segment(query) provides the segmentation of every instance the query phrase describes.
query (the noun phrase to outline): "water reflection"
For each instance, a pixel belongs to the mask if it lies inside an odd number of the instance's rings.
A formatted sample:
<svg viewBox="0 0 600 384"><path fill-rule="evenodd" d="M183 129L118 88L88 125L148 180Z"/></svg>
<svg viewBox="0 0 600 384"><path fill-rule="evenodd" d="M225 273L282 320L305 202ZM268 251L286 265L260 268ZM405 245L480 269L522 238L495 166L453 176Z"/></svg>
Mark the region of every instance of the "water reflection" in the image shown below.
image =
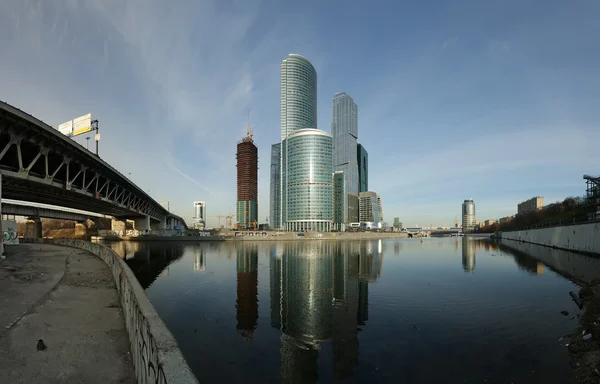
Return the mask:
<svg viewBox="0 0 600 384"><path fill-rule="evenodd" d="M368 283L380 278L383 259L383 247L381 241L341 243L337 242L301 243L290 243L271 247L270 270L271 325L281 331L281 375L284 382L295 381L315 382L318 377L318 361L321 341L331 340L333 369L336 378L352 377L358 364L358 325L364 325L368 318Z"/></svg>
<svg viewBox="0 0 600 384"><path fill-rule="evenodd" d="M194 250L194 272L205 272L206 270L206 259L203 247L196 247Z"/></svg>
<svg viewBox="0 0 600 384"><path fill-rule="evenodd" d="M476 262L476 254L477 250L481 247L481 241L475 240L468 237L462 237L462 260L463 270L468 273L472 273L474 271ZM455 243L458 244L458 242Z"/></svg>
<svg viewBox="0 0 600 384"><path fill-rule="evenodd" d="M236 271L237 273L237 290L236 313L237 324L236 328L247 341L251 340L258 321L258 275L257 271L258 261L258 250L256 246L249 246L237 249Z"/></svg>

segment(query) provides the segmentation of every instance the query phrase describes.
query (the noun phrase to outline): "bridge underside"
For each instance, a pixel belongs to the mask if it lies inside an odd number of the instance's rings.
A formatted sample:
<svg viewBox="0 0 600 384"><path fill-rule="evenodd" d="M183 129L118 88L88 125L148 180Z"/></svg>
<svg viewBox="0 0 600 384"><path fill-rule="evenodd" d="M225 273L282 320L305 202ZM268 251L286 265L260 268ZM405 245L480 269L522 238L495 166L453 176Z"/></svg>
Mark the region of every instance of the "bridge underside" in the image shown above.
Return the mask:
<svg viewBox="0 0 600 384"><path fill-rule="evenodd" d="M20 110L0 101L0 174L2 174L2 197L12 199L72 208L116 217L132 219L146 217L154 222L177 223L185 224L184 220L170 212L110 165L91 152L51 127Z"/></svg>

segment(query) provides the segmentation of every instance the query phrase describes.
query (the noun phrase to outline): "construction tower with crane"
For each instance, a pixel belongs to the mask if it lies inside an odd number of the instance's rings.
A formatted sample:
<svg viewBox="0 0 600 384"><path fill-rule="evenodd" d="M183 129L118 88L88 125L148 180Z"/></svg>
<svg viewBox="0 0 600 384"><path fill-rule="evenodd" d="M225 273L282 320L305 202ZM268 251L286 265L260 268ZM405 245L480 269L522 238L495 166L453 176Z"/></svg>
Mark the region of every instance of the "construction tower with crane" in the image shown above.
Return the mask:
<svg viewBox="0 0 600 384"><path fill-rule="evenodd" d="M254 143L253 134L250 123L250 111L248 111L248 120L247 124L246 135L242 140L237 143L236 161L237 173L237 209L236 215L238 223L237 227L241 229L248 229L252 228L256 229L256 224L258 216L258 209L257 205L258 189L257 177L258 173L258 149Z"/></svg>

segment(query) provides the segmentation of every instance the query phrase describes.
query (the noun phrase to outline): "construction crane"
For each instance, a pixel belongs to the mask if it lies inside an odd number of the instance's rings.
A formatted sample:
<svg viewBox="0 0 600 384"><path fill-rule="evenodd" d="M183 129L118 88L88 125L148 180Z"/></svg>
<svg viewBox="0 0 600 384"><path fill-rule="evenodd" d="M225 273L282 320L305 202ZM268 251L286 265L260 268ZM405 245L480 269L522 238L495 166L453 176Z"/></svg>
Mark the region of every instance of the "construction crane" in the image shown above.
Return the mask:
<svg viewBox="0 0 600 384"><path fill-rule="evenodd" d="M233 228L233 223L232 225L233 218L237 216L236 214L231 214L227 216L225 216L226 220L226 228L231 229Z"/></svg>
<svg viewBox="0 0 600 384"><path fill-rule="evenodd" d="M219 214L219 215L208 216L210 217L214 217L218 218L218 227L220 230L221 225L220 222L221 218L226 218L226 220L228 216L222 215Z"/></svg>

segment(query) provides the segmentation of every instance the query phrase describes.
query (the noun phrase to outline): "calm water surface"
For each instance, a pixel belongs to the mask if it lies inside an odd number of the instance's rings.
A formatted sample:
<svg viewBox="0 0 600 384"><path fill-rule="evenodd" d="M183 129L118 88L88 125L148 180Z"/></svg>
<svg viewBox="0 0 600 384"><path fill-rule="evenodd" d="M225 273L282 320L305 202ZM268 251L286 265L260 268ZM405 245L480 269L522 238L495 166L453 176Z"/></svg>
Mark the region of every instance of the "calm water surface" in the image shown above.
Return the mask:
<svg viewBox="0 0 600 384"><path fill-rule="evenodd" d="M131 266L158 312L177 340L190 366L201 382L327 382L341 379L351 382L438 383L535 383L565 383L571 378L568 349L560 338L572 332L578 324L577 311L567 292L579 289L564 273L541 263L526 253L511 251L483 241L465 238L433 238L422 241L410 239L337 242L327 241L216 243L115 243L111 245ZM561 310L570 311L569 317L561 315Z"/></svg>

